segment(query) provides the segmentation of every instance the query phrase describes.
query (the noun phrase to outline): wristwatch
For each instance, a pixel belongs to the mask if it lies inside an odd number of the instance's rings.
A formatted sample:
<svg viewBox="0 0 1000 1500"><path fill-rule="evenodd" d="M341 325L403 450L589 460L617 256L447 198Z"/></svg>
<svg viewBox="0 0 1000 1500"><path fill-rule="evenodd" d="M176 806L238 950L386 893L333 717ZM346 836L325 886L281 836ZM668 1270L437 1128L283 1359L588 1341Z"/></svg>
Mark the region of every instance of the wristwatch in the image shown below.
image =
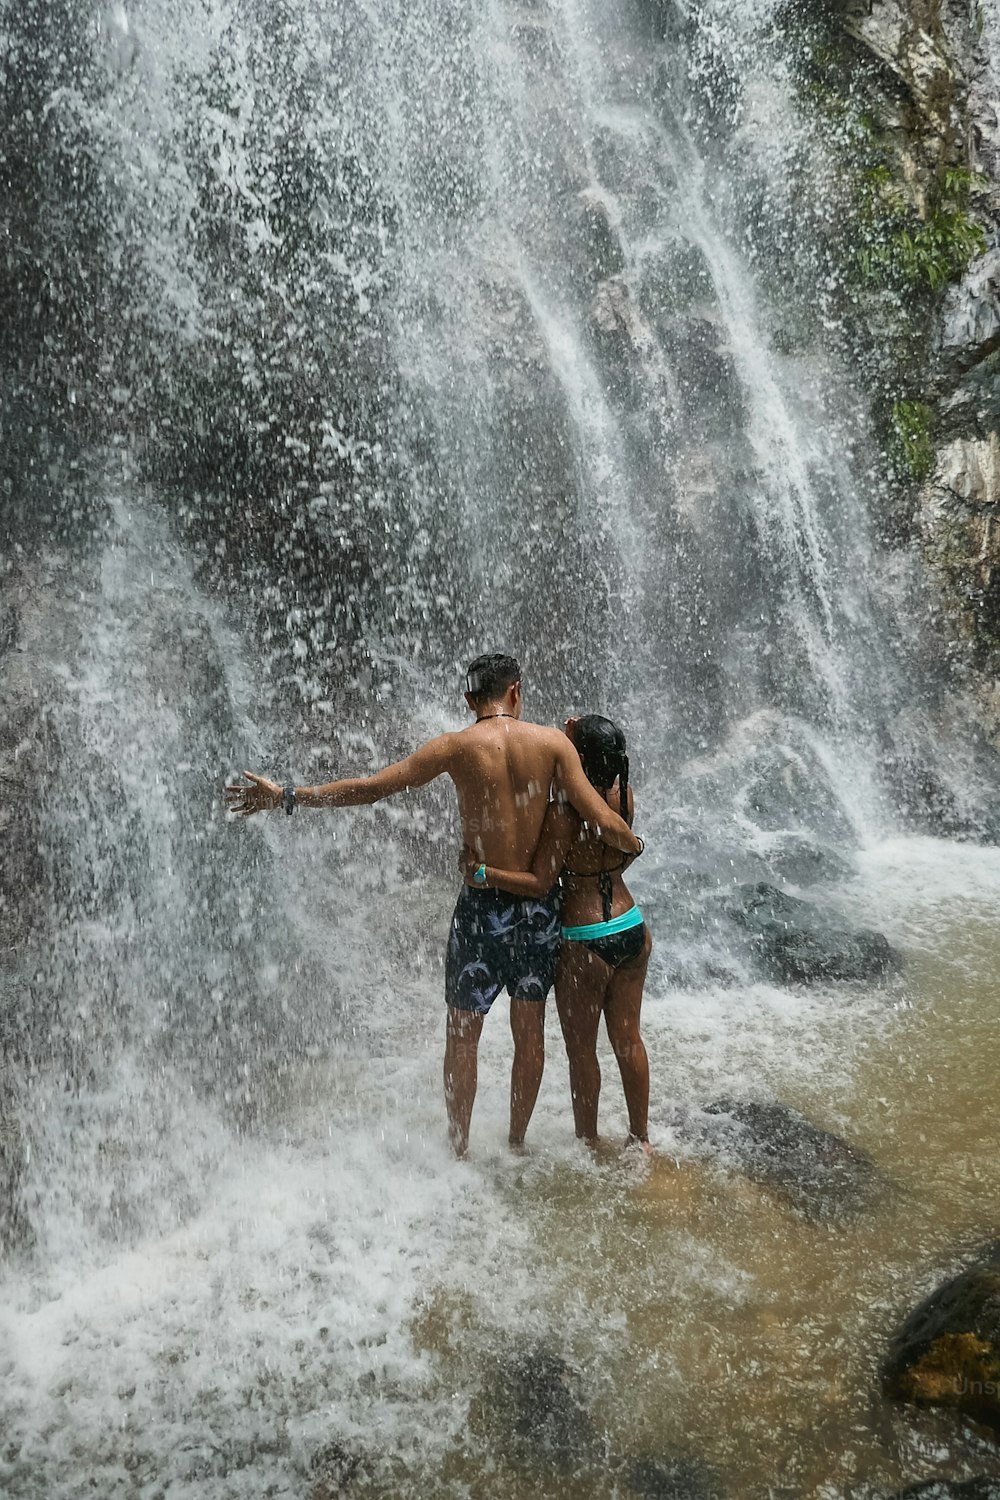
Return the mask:
<svg viewBox="0 0 1000 1500"><path fill-rule="evenodd" d="M286 814L290 816L295 808L295 788L294 784L287 784L282 791L281 804Z"/></svg>
<svg viewBox="0 0 1000 1500"><path fill-rule="evenodd" d="M473 882L479 886L486 886L486 864L481 862L473 872Z"/></svg>

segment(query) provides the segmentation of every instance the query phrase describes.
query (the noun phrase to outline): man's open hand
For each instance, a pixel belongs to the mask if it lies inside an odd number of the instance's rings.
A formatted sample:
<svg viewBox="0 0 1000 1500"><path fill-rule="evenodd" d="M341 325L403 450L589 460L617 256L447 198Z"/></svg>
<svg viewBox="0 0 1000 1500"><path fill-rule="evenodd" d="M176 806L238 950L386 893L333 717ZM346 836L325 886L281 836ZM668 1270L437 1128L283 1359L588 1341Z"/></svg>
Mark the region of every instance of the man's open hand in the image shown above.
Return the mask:
<svg viewBox="0 0 1000 1500"><path fill-rule="evenodd" d="M481 862L480 856L468 844L463 843L458 858L459 869L464 873L469 873L478 868Z"/></svg>
<svg viewBox="0 0 1000 1500"><path fill-rule="evenodd" d="M282 795L282 787L267 778L243 770L242 775L251 784L247 785L239 783L225 787L225 803L227 811L249 816L259 811L275 809L281 805Z"/></svg>

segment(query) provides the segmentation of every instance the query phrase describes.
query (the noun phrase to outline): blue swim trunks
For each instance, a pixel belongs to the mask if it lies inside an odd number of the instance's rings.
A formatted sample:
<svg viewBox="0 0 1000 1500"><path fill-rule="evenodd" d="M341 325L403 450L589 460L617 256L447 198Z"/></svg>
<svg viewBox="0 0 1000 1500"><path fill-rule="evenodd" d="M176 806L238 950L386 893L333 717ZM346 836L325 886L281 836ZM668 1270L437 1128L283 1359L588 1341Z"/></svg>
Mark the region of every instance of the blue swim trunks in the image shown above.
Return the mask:
<svg viewBox="0 0 1000 1500"><path fill-rule="evenodd" d="M554 982L560 939L558 888L544 898L519 898L498 890L463 886L453 915L446 956L446 1000L449 1007L486 1015L504 985L512 999L543 1002Z"/></svg>

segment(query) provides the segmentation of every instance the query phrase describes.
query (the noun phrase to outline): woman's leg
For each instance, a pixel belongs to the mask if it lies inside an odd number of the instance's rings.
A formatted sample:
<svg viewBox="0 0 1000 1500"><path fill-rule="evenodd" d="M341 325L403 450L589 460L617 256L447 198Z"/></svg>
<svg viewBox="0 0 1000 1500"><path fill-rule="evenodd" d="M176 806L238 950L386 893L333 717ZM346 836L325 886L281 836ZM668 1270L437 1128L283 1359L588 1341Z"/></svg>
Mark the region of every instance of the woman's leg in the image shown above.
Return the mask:
<svg viewBox="0 0 1000 1500"><path fill-rule="evenodd" d="M647 929L644 951L634 960L614 971L608 989L604 1007L608 1035L618 1063L628 1112L630 1134L642 1141L646 1141L648 1130L649 1073L647 1054L640 1034L639 1023L643 989L651 948L651 939Z"/></svg>
<svg viewBox="0 0 1000 1500"><path fill-rule="evenodd" d="M598 1139L598 1109L601 1080L596 1048L599 1023L607 983L612 971L581 944L563 940L555 984L556 1002L568 1058L571 1093L576 1135L591 1144Z"/></svg>

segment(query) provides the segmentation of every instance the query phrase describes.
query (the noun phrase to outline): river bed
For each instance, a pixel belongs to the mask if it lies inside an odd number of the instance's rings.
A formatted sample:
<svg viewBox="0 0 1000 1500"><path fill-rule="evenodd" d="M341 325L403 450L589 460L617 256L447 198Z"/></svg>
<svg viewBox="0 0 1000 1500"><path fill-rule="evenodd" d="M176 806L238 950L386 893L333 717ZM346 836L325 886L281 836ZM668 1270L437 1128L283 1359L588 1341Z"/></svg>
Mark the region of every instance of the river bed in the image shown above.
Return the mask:
<svg viewBox="0 0 1000 1500"><path fill-rule="evenodd" d="M649 990L643 1013L653 1079L651 1131L660 1153L650 1166L619 1152L626 1125L613 1058L603 1042L605 1147L593 1156L573 1140L555 1007L547 1019L549 1062L525 1158L509 1155L504 1143L511 1040L499 1006L484 1030L471 1162L458 1165L447 1154L440 1086L443 1015L434 967L388 991L371 980L336 1051L281 1076L260 1129L238 1137L192 1097L187 1114L175 1097L172 1150L197 1160L201 1206L170 1231L114 1248L61 1211L90 1173L108 1179L109 1137L67 1139L62 1193L39 1205L46 1252L14 1268L5 1285L0 1331L4 1384L0 1485L13 1497L74 1497L95 1487L105 1496L312 1495L327 1469L309 1464L333 1440L362 1458L349 1492L363 1495L630 1495L642 1457L693 1463L709 1494L815 1498L878 1494L931 1474L1000 1473L1000 1454L946 1417L916 1416L882 1402L876 1372L888 1333L918 1298L997 1231L1000 1129L994 1108L1000 852L921 839L895 839L868 849L844 902L884 928L906 957L905 974L885 988ZM887 1185L870 1214L847 1225L810 1222L724 1162L694 1157L669 1122L678 1105L697 1106L722 1093L780 1098L872 1155ZM577 1461L561 1464L513 1439L496 1396L498 1371L539 1347L568 1362L590 1433ZM446 891L418 897L444 934Z"/></svg>

